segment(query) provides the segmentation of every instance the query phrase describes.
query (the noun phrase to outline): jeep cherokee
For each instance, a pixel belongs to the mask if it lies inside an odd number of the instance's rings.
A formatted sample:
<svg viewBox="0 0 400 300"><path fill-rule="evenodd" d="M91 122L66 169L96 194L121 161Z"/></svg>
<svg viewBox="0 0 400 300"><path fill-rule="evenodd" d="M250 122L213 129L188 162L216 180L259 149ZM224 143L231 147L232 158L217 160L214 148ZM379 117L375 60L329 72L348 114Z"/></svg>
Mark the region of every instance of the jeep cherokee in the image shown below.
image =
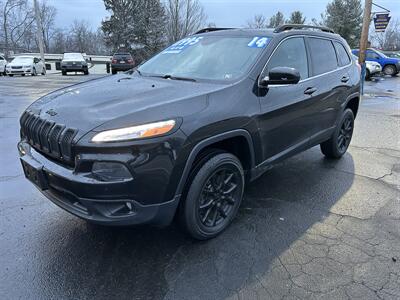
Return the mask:
<svg viewBox="0 0 400 300"><path fill-rule="evenodd" d="M70 213L89 221L107 225L155 224L167 225L176 217L191 236L197 239L210 239L223 231L234 219L242 200L245 184L257 178L279 161L319 144L324 155L329 158L339 158L346 152L351 139L359 103L359 88L360 74L345 40L327 28L301 25L285 25L273 30L233 29L206 29L175 43L134 70L121 74L89 81L55 91L37 100L21 115L21 139L18 146L25 175L53 202Z"/></svg>

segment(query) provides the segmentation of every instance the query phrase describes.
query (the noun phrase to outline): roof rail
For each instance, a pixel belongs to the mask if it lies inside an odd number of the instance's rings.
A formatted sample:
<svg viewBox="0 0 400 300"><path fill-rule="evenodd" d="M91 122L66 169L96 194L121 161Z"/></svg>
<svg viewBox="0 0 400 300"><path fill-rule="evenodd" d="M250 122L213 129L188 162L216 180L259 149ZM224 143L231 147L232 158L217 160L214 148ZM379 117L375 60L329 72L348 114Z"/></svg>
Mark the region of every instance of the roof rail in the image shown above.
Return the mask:
<svg viewBox="0 0 400 300"><path fill-rule="evenodd" d="M335 33L333 30L327 27L321 26L308 25L300 24L285 24L278 27L273 31L276 33L278 33L284 31L296 29L316 29L325 32L331 33Z"/></svg>
<svg viewBox="0 0 400 300"><path fill-rule="evenodd" d="M234 28L224 28L208 27L210 28L205 28L201 29L195 33L193 34L198 34L210 32L223 30L236 29Z"/></svg>

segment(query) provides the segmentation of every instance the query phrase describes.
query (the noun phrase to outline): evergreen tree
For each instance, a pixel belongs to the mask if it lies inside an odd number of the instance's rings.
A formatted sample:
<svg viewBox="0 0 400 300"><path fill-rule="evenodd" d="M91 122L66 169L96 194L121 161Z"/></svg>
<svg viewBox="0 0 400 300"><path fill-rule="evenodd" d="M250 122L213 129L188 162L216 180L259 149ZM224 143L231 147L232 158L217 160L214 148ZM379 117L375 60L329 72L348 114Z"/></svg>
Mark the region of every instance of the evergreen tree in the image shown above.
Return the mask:
<svg viewBox="0 0 400 300"><path fill-rule="evenodd" d="M284 16L282 12L278 11L276 14L271 17L269 21L269 26L267 27L274 28L275 28L283 24L284 24L285 20L284 21Z"/></svg>
<svg viewBox="0 0 400 300"><path fill-rule="evenodd" d="M105 35L106 44L111 47L115 51L122 47L130 51L135 52L135 60L140 61L145 59L157 52L165 45L165 25L166 23L164 7L159 0L104 0L105 9L111 13L110 18L102 22L102 29Z"/></svg>
<svg viewBox="0 0 400 300"><path fill-rule="evenodd" d="M327 5L326 11L323 22L324 25L332 29L346 39L350 46L351 47L357 47L359 44L359 40L361 33L362 22L363 12L361 4L361 0L334 0Z"/></svg>
<svg viewBox="0 0 400 300"><path fill-rule="evenodd" d="M303 17L303 13L300 11L294 11L291 13L290 20L289 18L286 22L290 24L304 24L307 18Z"/></svg>

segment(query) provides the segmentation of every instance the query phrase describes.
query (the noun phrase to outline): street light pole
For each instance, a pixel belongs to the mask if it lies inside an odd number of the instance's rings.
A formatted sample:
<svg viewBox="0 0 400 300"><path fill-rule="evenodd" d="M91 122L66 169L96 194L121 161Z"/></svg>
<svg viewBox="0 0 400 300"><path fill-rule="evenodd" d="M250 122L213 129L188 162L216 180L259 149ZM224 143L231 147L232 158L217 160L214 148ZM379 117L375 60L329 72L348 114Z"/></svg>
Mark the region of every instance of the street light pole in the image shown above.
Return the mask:
<svg viewBox="0 0 400 300"><path fill-rule="evenodd" d="M36 21L37 29L37 35L40 53L41 58L43 62L45 61L44 58L44 47L43 42L42 29L40 17L39 6L37 2L37 0L33 0L34 2L35 17Z"/></svg>
<svg viewBox="0 0 400 300"><path fill-rule="evenodd" d="M366 51L368 42L368 37L370 21L371 21L372 0L365 0L364 14L363 17L362 31L360 40L359 57L359 63L361 66L361 94L363 94L364 87L364 83L366 71L365 56Z"/></svg>

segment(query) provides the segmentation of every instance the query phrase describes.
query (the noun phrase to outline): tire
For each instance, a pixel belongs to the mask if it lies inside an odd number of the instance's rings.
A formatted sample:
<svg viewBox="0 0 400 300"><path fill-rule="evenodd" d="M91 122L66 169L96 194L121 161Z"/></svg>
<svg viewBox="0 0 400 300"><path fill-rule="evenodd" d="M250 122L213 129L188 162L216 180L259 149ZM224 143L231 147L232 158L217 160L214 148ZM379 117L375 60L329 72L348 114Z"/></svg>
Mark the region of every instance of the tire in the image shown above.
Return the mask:
<svg viewBox="0 0 400 300"><path fill-rule="evenodd" d="M89 71L88 70L84 70L84 75L89 75Z"/></svg>
<svg viewBox="0 0 400 300"><path fill-rule="evenodd" d="M223 152L222 153L214 152L209 155L202 160L203 164L198 164L192 171L191 176L189 176L189 184L186 195L186 199L184 199L179 210L179 218L181 222L181 226L186 230L189 235L198 240L207 240L215 237L228 227L236 215L243 197L244 185L244 172L241 164L237 157L229 153Z"/></svg>
<svg viewBox="0 0 400 300"><path fill-rule="evenodd" d="M66 71L62 71L62 76L66 76L67 74L67 72Z"/></svg>
<svg viewBox="0 0 400 300"><path fill-rule="evenodd" d="M369 70L367 68L366 71L365 80L369 81L370 79L371 81L371 75Z"/></svg>
<svg viewBox="0 0 400 300"><path fill-rule="evenodd" d="M118 73L117 72L116 70L112 70L112 74L114 75Z"/></svg>
<svg viewBox="0 0 400 300"><path fill-rule="evenodd" d="M26 74L22 74L20 75L24 77L25 75Z"/></svg>
<svg viewBox="0 0 400 300"><path fill-rule="evenodd" d="M32 71L32 76L37 76L36 70L34 67Z"/></svg>
<svg viewBox="0 0 400 300"><path fill-rule="evenodd" d="M320 144L321 151L327 158L338 159L344 155L348 148L350 144L354 128L354 115L351 109L346 109L343 113L341 118L331 138L328 140Z"/></svg>
<svg viewBox="0 0 400 300"><path fill-rule="evenodd" d="M15 75L11 74L8 74L9 77L13 77Z"/></svg>
<svg viewBox="0 0 400 300"><path fill-rule="evenodd" d="M397 71L396 66L392 65L387 65L383 68L383 72L385 75L389 75L392 76L396 75Z"/></svg>
<svg viewBox="0 0 400 300"><path fill-rule="evenodd" d="M43 75L46 75L46 68L43 68L43 70L41 74L41 75L45 76Z"/></svg>

